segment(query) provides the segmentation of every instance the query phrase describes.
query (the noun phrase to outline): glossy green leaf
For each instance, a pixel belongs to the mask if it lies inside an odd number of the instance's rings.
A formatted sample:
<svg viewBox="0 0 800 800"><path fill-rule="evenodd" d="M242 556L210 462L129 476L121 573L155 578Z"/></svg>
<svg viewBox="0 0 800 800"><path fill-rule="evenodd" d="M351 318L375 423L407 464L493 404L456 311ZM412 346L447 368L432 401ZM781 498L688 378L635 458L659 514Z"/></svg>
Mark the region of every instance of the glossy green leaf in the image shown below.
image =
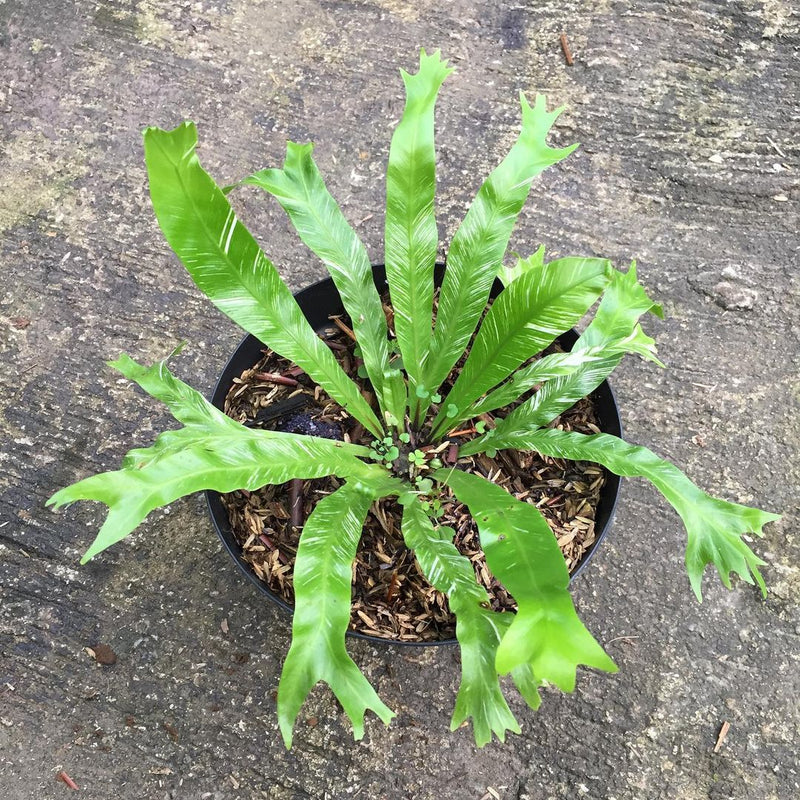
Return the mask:
<svg viewBox="0 0 800 800"><path fill-rule="evenodd" d="M492 439L492 447L533 450L551 457L597 462L619 476L644 477L651 481L681 516L687 531L686 567L693 590L700 601L702 576L706 565L714 563L724 585L730 589L730 572L736 573L748 583L756 581L765 596L766 588L758 569L765 562L758 558L741 538L743 534L752 533L763 535L762 527L767 523L779 519L778 515L711 497L696 486L676 467L643 447L631 445L616 437L606 434L588 435L551 429L515 434L510 431Z"/></svg>
<svg viewBox="0 0 800 800"><path fill-rule="evenodd" d="M519 734L521 730L502 693L496 668L497 651L503 635L513 619L513 614L502 614L480 606L470 606L468 611L458 605L455 609L450 605L457 618L456 633L461 653L461 679L451 722L451 730L456 730L468 719L472 719L473 733L477 746L481 747L490 742L493 734L503 743L506 730Z"/></svg>
<svg viewBox="0 0 800 800"><path fill-rule="evenodd" d="M498 277L506 287L515 280L523 275L528 271L541 269L544 265L545 249L544 245L540 245L538 249L530 256L524 259L518 256L516 264L512 267L502 266L498 272Z"/></svg>
<svg viewBox="0 0 800 800"><path fill-rule="evenodd" d="M558 377L569 376L590 364L632 352L648 357L655 355L651 340L638 325L629 337L602 345L569 352L552 353L516 371L509 380L473 404L464 415L464 419L502 408L518 399L527 391L536 385Z"/></svg>
<svg viewBox="0 0 800 800"><path fill-rule="evenodd" d="M313 145L288 142L285 162L282 169L264 169L241 182L257 186L275 197L289 217L303 242L325 263L339 292L360 346L365 368L377 396L381 397L384 370L388 367L388 334L385 315L373 278L372 270L366 249L327 189L312 155Z"/></svg>
<svg viewBox="0 0 800 800"><path fill-rule="evenodd" d="M505 379L524 362L549 345L584 316L608 283L613 271L609 260L595 258L564 258L528 268L496 297L481 325L467 359L446 399L447 403L456 406L458 410L453 424L464 417L463 412L478 398ZM433 430L446 422L441 411Z"/></svg>
<svg viewBox="0 0 800 800"><path fill-rule="evenodd" d="M435 185L434 108L440 87L452 70L437 52L430 56L421 50L419 71L413 76L401 70L406 89L405 110L392 138L386 180L385 259L387 279L393 306L395 331L409 379L413 399L428 358L432 331L433 274L438 244L438 234L434 206Z"/></svg>
<svg viewBox="0 0 800 800"><path fill-rule="evenodd" d="M494 734L503 742L507 729L519 734L520 729L502 694L495 666L496 651L506 624L513 617L491 611L488 607L489 597L485 589L477 583L470 561L453 545L454 530L444 526L435 528L416 498L404 507L402 525L403 536L408 547L412 549L425 576L434 587L448 596L449 605L456 618L456 634L461 650L462 676L451 726L453 731L467 719L472 718L475 741L479 747L489 742Z"/></svg>
<svg viewBox="0 0 800 800"><path fill-rule="evenodd" d="M364 730L364 716L367 709L374 711L386 725L395 715L381 700L346 651L345 638L350 618L352 567L365 518L375 495L348 483L318 502L302 531L294 569L295 604L292 629L292 642L282 670L278 691L278 710L280 729L287 748L291 747L293 726L302 703L316 683L323 680L330 686L352 723L356 740L362 738Z"/></svg>
<svg viewBox="0 0 800 800"><path fill-rule="evenodd" d="M544 681L539 680L535 675L533 669L529 663L525 663L515 668L511 672L511 677L521 695L532 710L537 710L541 704L541 698L538 691L543 687ZM501 620L509 615L500 615ZM508 619L509 625L512 620Z"/></svg>
<svg viewBox="0 0 800 800"><path fill-rule="evenodd" d="M432 392L442 383L453 366L463 353L486 305L491 287L501 265L517 217L528 195L533 179L546 168L568 156L578 145L558 149L550 148L544 140L561 110L547 113L544 96L538 96L532 108L520 94L522 109L522 132L506 157L484 182L453 239L447 257L447 267L440 294L431 352L423 383Z"/></svg>
<svg viewBox="0 0 800 800"><path fill-rule="evenodd" d="M449 596L457 605L464 604L480 605L489 601L488 593L477 581L469 559L458 550L453 543L454 530L446 526L434 526L417 497L411 502L405 505L403 510L402 531L405 543L413 551L428 580L436 589Z"/></svg>
<svg viewBox="0 0 800 800"><path fill-rule="evenodd" d="M616 271L592 322L580 338L580 347L585 348L600 345L607 341L623 338L630 334L637 320L647 312L663 319L663 308L649 297L645 288L638 282L636 262L633 261L627 272Z"/></svg>
<svg viewBox="0 0 800 800"><path fill-rule="evenodd" d="M210 403L202 394L174 376L168 368L168 362L180 351L174 351L168 357L149 366L138 363L127 354L122 353L116 361L109 361L107 364L138 385L149 395L167 405L173 417L186 426L208 426L212 429L217 428L240 428L241 424Z"/></svg>
<svg viewBox="0 0 800 800"><path fill-rule="evenodd" d="M78 500L94 500L108 505L109 513L95 540L83 558L82 563L128 535L155 509L193 492L208 489L226 493L240 488L254 490L266 484L283 483L293 478L311 478L334 474L369 482L380 482L389 476L383 468L359 460L370 455L369 448L320 438L246 428L213 407L197 392L171 375L163 361L149 368L141 366L126 355L112 365L154 396L166 403L177 419L186 425L182 429L162 433L151 447L133 450L126 457L120 470L91 476L59 491L47 501L56 508Z"/></svg>
<svg viewBox="0 0 800 800"><path fill-rule="evenodd" d="M528 664L536 680L550 682L567 692L574 689L577 665L583 664L607 671L616 671L616 666L579 619L568 590L569 578L566 565L555 537L543 516L535 506L517 500L503 488L481 477L458 470L439 470L433 476L448 483L459 500L467 505L478 526L481 544L490 570L512 595L518 605L518 612L498 646L495 663L498 672L504 674Z"/></svg>
<svg viewBox="0 0 800 800"><path fill-rule="evenodd" d="M291 293L251 235L238 219L222 191L201 166L196 154L197 132L193 123L185 123L170 132L148 127L144 135L145 153L154 210L167 240L198 286L220 310L275 351L304 369L327 393L376 435L380 435L382 426L354 383L349 380L326 345L320 340L303 315Z"/></svg>
<svg viewBox="0 0 800 800"><path fill-rule="evenodd" d="M655 342L643 332L638 323L640 316L648 311L661 316L661 308L649 298L644 288L637 281L635 263L626 274L615 270L610 284L606 290L593 320L573 347L572 353L597 352L596 348L607 348L607 354L602 358L588 360L573 371L549 380L532 396L496 425L499 432L525 429L532 430L547 424L576 402L596 389L613 371L627 352L635 352L660 364L655 355ZM477 443L471 443L470 452L476 452Z"/></svg>

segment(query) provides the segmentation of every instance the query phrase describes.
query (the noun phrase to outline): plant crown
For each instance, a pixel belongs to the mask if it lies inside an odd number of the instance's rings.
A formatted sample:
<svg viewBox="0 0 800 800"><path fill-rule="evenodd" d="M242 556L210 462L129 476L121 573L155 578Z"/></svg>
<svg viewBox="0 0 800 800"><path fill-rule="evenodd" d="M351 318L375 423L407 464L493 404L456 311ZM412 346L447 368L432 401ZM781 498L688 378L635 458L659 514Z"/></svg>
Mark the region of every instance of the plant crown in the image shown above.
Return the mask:
<svg viewBox="0 0 800 800"><path fill-rule="evenodd" d="M705 495L675 467L647 450L606 434L584 435L550 426L560 413L597 388L628 352L658 363L654 342L638 324L643 313L662 314L637 279L635 263L624 273L602 258L569 257L546 261L543 248L509 268L502 267L512 229L537 174L568 156L577 147L551 148L545 140L561 109L549 113L540 95L532 107L521 94L522 126L516 142L481 187L451 242L434 322L434 269L438 245L435 213L434 107L441 84L452 70L438 55L421 52L418 73L404 73L406 107L391 141L386 184L385 268L394 318L393 340L365 248L327 190L308 145L288 143L284 167L259 171L242 181L276 197L304 242L327 265L351 322L376 403L370 405L307 321L278 272L232 209L226 194L199 164L195 124L187 122L170 131L148 128L143 136L152 203L165 237L198 286L220 310L278 354L293 362L375 437L371 447L303 435L248 428L231 419L170 373L165 361L146 368L124 355L110 365L168 407L183 427L160 434L151 447L129 451L120 470L91 476L57 492L49 501L56 507L81 499L104 502L110 511L83 562L131 533L151 511L199 489L225 492L330 475L344 479L343 485L318 503L303 527L294 570L295 605L291 643L278 688L279 723L287 748L301 703L318 680L329 684L361 738L366 708L388 723L393 715L346 652L352 566L365 517L375 500L396 495L402 505L402 535L431 584L448 596L462 657L462 675L451 725L454 729L470 718L478 745L520 729L500 690L499 676L508 673L530 707L539 706L539 687L546 683L571 692L579 664L615 672L616 666L579 619L568 590L569 574L556 540L539 510L478 475L442 465L442 445L456 426L475 426L477 435L460 448L460 457L512 448L598 463L618 475L647 477L683 518L688 536L685 561L691 586L700 600L703 569L712 562L727 587L732 573L765 589L758 567L763 564L742 539L777 516ZM467 558L453 545L453 530L439 523L439 487L446 485L475 518L488 567L517 601L517 614L493 612ZM579 321L599 301L592 320L570 352L531 359ZM505 408L525 394L523 401L486 427L487 413ZM450 388L443 384L466 350L467 357ZM498 274L505 287L486 310Z"/></svg>

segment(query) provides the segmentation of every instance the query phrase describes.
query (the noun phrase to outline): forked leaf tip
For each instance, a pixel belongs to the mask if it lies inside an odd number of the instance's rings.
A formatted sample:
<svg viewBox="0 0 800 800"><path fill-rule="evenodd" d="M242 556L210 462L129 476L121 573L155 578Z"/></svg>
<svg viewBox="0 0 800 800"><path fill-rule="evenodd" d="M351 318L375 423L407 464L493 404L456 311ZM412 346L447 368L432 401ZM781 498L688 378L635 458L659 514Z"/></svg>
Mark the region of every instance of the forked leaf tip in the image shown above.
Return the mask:
<svg viewBox="0 0 800 800"><path fill-rule="evenodd" d="M51 507L55 511L68 504L72 501L68 499L64 499L63 496L70 487L66 487L59 490L49 497L45 502L45 507Z"/></svg>
<svg viewBox="0 0 800 800"><path fill-rule="evenodd" d="M145 158L150 176L152 196L152 186L151 159L155 158L158 161L165 159L174 165L190 161L194 157L198 141L198 135L195 123L191 121L184 121L171 130L165 130L153 125L145 130L143 135L145 154ZM154 150L159 150L161 154L156 154Z"/></svg>
<svg viewBox="0 0 800 800"><path fill-rule="evenodd" d="M94 558L97 555L105 548L97 546L97 538L90 546L83 555L80 560L80 564L84 565Z"/></svg>
<svg viewBox="0 0 800 800"><path fill-rule="evenodd" d="M763 526L771 522L776 522L782 519L782 515L769 512L765 512L761 511L761 517L762 521L759 525L755 527L753 532L760 537L764 537Z"/></svg>
<svg viewBox="0 0 800 800"><path fill-rule="evenodd" d="M440 63L446 66L447 64L447 59L442 59L441 55L441 51L438 47L433 53L428 54L425 48L421 46L420 51L420 69L425 61Z"/></svg>
<svg viewBox="0 0 800 800"><path fill-rule="evenodd" d="M440 62L446 71L448 75L455 72L455 67L450 64L450 59L442 58L441 54L441 50L437 48L433 55L434 57L438 58Z"/></svg>
<svg viewBox="0 0 800 800"><path fill-rule="evenodd" d="M595 667L605 672L612 674L619 672L619 667L616 663L608 654L603 651L607 659L605 666Z"/></svg>
<svg viewBox="0 0 800 800"><path fill-rule="evenodd" d="M567 105L563 103L563 105L556 107L551 113L552 120L553 122L567 109Z"/></svg>
<svg viewBox="0 0 800 800"><path fill-rule="evenodd" d="M283 719L279 719L279 726L282 738L286 749L290 750L292 746L293 736L293 724L289 724Z"/></svg>
<svg viewBox="0 0 800 800"><path fill-rule="evenodd" d="M185 120L171 129L163 129L158 126L149 126L144 129L143 133L143 137L146 141L155 137L161 137L176 136L185 132L196 139L197 137L197 131L196 124L190 120Z"/></svg>
<svg viewBox="0 0 800 800"><path fill-rule="evenodd" d="M350 718L353 726L353 737L356 742L362 739L364 735L364 714L362 713L361 717L356 719Z"/></svg>
<svg viewBox="0 0 800 800"><path fill-rule="evenodd" d="M442 59L440 50L438 49L429 55L424 48L420 48L419 68L417 73L411 74L402 69L400 71L407 88L416 83L416 79L432 81L440 86L448 76L454 72L454 68L448 65L448 59Z"/></svg>
<svg viewBox="0 0 800 800"><path fill-rule="evenodd" d="M312 152L314 148L314 142L306 142L304 143L287 140L286 147L288 157L289 153L301 155Z"/></svg>
<svg viewBox="0 0 800 800"><path fill-rule="evenodd" d="M714 565L717 566L717 571L721 581L728 590L732 589L732 584L730 572L728 572L723 568L718 565ZM737 572L742 580L750 585L754 585L754 581L747 567L744 567L741 571ZM751 567L750 569L755 569L755 567Z"/></svg>
<svg viewBox="0 0 800 800"><path fill-rule="evenodd" d="M766 599L767 595L767 589L766 584L758 569L756 567L752 567L752 572L755 579L761 591L762 599Z"/></svg>
<svg viewBox="0 0 800 800"><path fill-rule="evenodd" d="M127 353L122 353L114 360L106 361L106 365L118 371L122 372L122 366L128 362L132 361L131 357Z"/></svg>

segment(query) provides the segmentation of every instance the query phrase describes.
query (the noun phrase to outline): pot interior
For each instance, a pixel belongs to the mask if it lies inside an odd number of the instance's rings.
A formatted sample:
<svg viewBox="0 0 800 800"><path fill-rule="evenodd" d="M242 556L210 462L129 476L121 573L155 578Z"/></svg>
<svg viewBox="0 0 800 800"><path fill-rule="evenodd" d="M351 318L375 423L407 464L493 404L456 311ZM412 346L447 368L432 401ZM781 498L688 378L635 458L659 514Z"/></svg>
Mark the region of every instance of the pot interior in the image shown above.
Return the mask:
<svg viewBox="0 0 800 800"><path fill-rule="evenodd" d="M293 607L272 590L260 579L251 566L242 556L241 547L231 528L227 512L218 492L207 491L206 496L213 524L225 548L244 575L271 601L291 612ZM298 292L295 296L305 316L316 331L330 325L329 317L344 312L340 297L331 278L326 278ZM226 397L234 380L258 361L265 346L255 337L248 334L241 342L223 370L211 399L213 405L224 411ZM595 513L595 541L589 546L570 576L571 581L586 568L611 525L620 488L620 477L606 471L606 479ZM606 380L590 395L601 431L621 437L622 431L617 405L611 388ZM426 645L455 643L454 639L446 640L411 642L372 636L349 630L348 635L383 643ZM376 287L382 294L387 288L384 266L380 265L373 268ZM558 338L565 351L571 349L578 337L577 331L571 329ZM444 272L444 264L436 267L435 282L440 285ZM490 296L495 297L502 289L500 281L496 280Z"/></svg>

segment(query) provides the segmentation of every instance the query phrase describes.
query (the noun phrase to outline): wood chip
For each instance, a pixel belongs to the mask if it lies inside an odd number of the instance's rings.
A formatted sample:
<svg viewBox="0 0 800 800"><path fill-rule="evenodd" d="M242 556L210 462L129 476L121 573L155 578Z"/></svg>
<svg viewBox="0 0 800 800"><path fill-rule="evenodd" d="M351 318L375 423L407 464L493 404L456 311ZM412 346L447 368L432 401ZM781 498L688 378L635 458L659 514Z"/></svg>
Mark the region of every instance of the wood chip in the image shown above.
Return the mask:
<svg viewBox="0 0 800 800"><path fill-rule="evenodd" d="M106 644L98 644L86 649L87 653L93 657L97 663L106 666L114 665L117 660L117 656L111 647Z"/></svg>
<svg viewBox="0 0 800 800"><path fill-rule="evenodd" d="M726 738L730 728L730 724L728 721L724 721L721 726L713 751L715 753L719 752Z"/></svg>
<svg viewBox="0 0 800 800"><path fill-rule="evenodd" d="M349 338L353 341L357 341L355 335L352 329L348 326L338 317L329 317L339 329Z"/></svg>
<svg viewBox="0 0 800 800"><path fill-rule="evenodd" d="M369 616L359 609L356 612L361 619L369 628L374 629L377 627L374 620L369 617Z"/></svg>

